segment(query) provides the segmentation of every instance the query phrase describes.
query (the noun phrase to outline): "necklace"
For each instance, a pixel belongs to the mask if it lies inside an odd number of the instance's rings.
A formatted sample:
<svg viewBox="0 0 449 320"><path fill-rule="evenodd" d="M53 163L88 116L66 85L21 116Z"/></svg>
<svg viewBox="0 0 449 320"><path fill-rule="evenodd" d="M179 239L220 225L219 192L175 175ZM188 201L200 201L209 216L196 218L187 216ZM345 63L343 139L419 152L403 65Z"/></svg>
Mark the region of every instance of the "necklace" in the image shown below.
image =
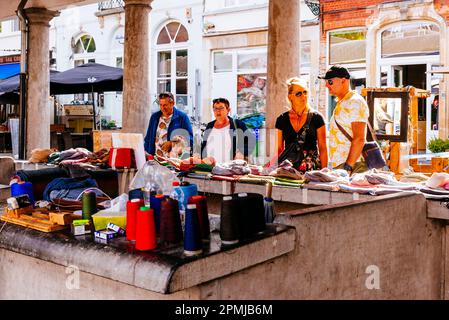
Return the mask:
<svg viewBox="0 0 449 320"><path fill-rule="evenodd" d="M291 113L296 115L296 126L293 126L294 130L297 132L301 129L300 126L303 114L308 111L308 108L306 106L301 113L302 114L299 114L292 109L290 110L293 112Z"/></svg>

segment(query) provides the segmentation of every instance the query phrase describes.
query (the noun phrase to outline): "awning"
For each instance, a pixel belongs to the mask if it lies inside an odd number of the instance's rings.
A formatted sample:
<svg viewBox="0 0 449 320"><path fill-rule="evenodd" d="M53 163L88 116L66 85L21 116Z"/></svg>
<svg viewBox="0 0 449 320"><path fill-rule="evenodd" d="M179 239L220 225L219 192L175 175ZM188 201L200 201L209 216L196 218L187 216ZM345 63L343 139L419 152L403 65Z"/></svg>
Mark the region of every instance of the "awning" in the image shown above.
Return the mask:
<svg viewBox="0 0 449 320"><path fill-rule="evenodd" d="M11 77L20 73L20 63L13 63L11 64L0 64L0 79L5 79Z"/></svg>

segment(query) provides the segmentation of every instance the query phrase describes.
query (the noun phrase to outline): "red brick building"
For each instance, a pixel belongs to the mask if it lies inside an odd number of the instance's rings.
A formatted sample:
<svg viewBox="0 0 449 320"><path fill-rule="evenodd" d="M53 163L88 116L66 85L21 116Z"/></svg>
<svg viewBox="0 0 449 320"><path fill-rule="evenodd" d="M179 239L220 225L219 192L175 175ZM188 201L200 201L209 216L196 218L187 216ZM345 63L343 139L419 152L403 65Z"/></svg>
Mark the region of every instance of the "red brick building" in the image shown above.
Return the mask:
<svg viewBox="0 0 449 320"><path fill-rule="evenodd" d="M324 72L329 65L340 64L348 67L353 78L353 87L359 90L363 87L394 87L411 85L415 87L431 91L431 96L419 106L419 117L427 142L432 136L449 137L449 126L448 75L434 74L428 72L436 68L449 65L449 43L448 39L449 1L434 0L395 1L387 0L320 0L320 35L320 71ZM327 95L324 83L320 83L320 111L329 116L333 109L333 99ZM435 113L431 108L436 96L440 97L439 110Z"/></svg>

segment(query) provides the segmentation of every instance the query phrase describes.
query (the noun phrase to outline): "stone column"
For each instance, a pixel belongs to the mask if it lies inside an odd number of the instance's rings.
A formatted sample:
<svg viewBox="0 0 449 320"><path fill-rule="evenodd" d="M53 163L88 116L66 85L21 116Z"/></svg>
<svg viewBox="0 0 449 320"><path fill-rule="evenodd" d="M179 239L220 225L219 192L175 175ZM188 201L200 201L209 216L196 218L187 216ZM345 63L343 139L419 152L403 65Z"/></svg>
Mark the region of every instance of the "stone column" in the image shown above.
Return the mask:
<svg viewBox="0 0 449 320"><path fill-rule="evenodd" d="M300 53L300 1L282 0L269 0L268 42L267 93L266 120L266 147L267 157L271 154L270 149L274 149L274 127L276 119L280 114L286 110L287 102L287 91L285 83L288 78L300 75L300 63L299 59Z"/></svg>
<svg viewBox="0 0 449 320"><path fill-rule="evenodd" d="M26 117L26 154L29 159L32 149L39 148L50 148L50 122L52 110L49 100L50 91L49 84L49 23L52 18L58 16L59 12L37 7L26 9L25 13L28 19L29 32L28 55L28 71L27 100L26 104L27 108Z"/></svg>
<svg viewBox="0 0 449 320"><path fill-rule="evenodd" d="M124 54L123 102L122 115L122 126L124 132L141 133L145 135L150 115L150 104L149 79L150 74L149 65L149 16L151 9L150 5L153 0L125 0L125 31Z"/></svg>

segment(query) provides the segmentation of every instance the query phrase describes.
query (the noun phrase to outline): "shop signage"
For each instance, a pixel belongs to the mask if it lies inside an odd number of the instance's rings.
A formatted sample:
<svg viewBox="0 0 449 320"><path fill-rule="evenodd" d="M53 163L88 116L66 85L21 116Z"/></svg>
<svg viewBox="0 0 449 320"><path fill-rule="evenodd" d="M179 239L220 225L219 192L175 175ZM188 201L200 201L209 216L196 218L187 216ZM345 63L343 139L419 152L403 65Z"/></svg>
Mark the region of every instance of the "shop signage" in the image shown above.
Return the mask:
<svg viewBox="0 0 449 320"><path fill-rule="evenodd" d="M20 55L15 55L11 56L1 56L0 59L0 64L16 63L19 62L20 64Z"/></svg>

